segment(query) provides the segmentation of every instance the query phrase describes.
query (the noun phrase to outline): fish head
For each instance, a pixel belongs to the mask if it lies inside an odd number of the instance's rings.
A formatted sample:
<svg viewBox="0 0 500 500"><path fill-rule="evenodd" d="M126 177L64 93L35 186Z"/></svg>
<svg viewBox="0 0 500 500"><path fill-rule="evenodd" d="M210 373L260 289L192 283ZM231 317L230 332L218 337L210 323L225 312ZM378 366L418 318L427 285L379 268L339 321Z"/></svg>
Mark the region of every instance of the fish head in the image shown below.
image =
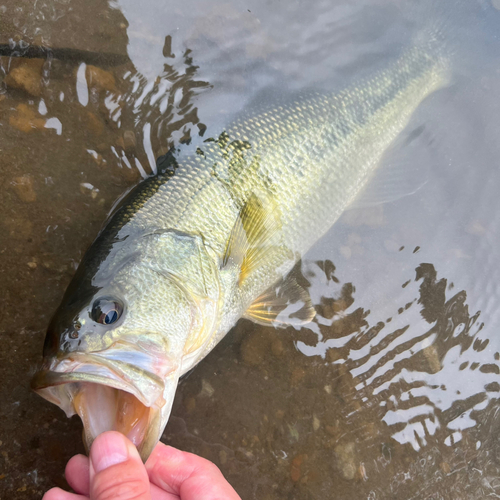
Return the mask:
<svg viewBox="0 0 500 500"><path fill-rule="evenodd" d="M145 461L160 438L169 417L179 377L185 371L187 362L193 364L209 346L214 336L218 319L219 299L218 269L200 237L192 236L174 231L158 231L120 242L107 251L97 267L93 265L93 248L83 260L48 328L42 367L34 376L31 386L38 394L62 408L68 416L78 413L84 425L84 441L88 450L96 436L108 430L119 430L134 443Z"/></svg>

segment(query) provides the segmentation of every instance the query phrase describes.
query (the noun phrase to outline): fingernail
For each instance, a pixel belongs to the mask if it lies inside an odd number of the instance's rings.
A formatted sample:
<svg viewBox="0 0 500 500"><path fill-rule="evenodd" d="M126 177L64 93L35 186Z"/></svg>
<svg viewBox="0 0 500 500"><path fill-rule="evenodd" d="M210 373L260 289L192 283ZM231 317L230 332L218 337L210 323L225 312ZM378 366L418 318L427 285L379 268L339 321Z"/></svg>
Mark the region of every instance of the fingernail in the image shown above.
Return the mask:
<svg viewBox="0 0 500 500"><path fill-rule="evenodd" d="M128 445L124 436L117 432L107 432L97 437L92 445L90 455L90 459L95 472L97 473L113 465L124 462L128 459Z"/></svg>

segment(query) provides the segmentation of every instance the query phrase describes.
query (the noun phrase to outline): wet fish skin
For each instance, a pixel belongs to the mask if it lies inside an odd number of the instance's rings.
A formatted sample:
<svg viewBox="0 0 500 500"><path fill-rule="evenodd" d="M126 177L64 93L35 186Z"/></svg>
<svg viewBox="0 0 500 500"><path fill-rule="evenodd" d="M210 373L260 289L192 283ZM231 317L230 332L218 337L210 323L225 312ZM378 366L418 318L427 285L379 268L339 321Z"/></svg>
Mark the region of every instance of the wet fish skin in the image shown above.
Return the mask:
<svg viewBox="0 0 500 500"><path fill-rule="evenodd" d="M408 49L390 68L337 94L305 94L292 103L254 112L236 121L217 137L205 142L194 155L179 157L175 175L168 173L148 180L126 199L85 256L49 328L44 351L44 365L33 381L33 387L43 396L61 406L69 416L78 410L85 425L87 447L102 429L91 422L123 420L116 408L129 407L119 391L131 392L142 405L137 412L141 434L136 443L146 459L167 424L178 378L209 353L242 315L264 324L279 324L284 321L275 311L296 300L303 306L305 320L314 312L306 291L295 283L281 283L279 297L273 292L266 294L293 266L298 259L332 226L366 183L388 146L401 132L422 100L449 80L446 58L431 44ZM92 305L101 296L122 302L124 311L114 324L99 324L93 316ZM89 383L114 387L116 392L89 388ZM114 399L114 403L101 403L97 409L92 400ZM117 428L136 436L128 424Z"/></svg>

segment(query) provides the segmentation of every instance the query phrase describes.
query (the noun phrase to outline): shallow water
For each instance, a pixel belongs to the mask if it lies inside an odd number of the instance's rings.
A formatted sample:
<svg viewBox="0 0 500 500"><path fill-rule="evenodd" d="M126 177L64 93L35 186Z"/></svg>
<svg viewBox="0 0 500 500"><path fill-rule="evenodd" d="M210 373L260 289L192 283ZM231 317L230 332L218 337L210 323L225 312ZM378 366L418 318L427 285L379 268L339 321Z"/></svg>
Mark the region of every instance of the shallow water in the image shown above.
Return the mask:
<svg viewBox="0 0 500 500"><path fill-rule="evenodd" d="M399 142L386 156L380 172L399 171L408 195L387 203L349 210L303 259L300 271L307 280L318 314L314 322L303 329L273 330L241 320L214 351L181 382L163 441L214 460L244 499L367 498L468 499L500 496L500 450L497 444L500 353L498 330L499 229L500 75L493 29L497 10L487 4L487 24L461 13L458 5L447 18L447 34L456 42L451 85L430 96L419 108ZM383 67L430 21L421 11L397 7L389 1L343 2L259 1L222 3L204 0L173 2L122 0L118 2L0 1L0 43L23 40L37 44L129 56L130 62L87 70L79 58L45 61L1 57L0 130L0 273L1 395L0 498L33 498L54 485L64 486L63 466L72 454L83 451L80 422L29 391L29 378L40 361L45 328L87 246L91 243L117 198L155 169L155 159L188 138L208 137L240 111L282 93L311 88L334 90ZM11 81L17 67L25 76L23 89Z"/></svg>

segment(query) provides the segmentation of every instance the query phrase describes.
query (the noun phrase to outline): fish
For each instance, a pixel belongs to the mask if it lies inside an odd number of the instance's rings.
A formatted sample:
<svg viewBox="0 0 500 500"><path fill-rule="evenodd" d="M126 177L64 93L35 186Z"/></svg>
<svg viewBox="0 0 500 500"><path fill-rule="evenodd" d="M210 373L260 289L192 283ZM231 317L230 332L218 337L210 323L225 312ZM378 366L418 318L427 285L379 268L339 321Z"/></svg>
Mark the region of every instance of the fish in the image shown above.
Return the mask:
<svg viewBox="0 0 500 500"><path fill-rule="evenodd" d="M84 256L49 325L44 345L42 365L32 380L32 388L44 398L60 407L69 416L78 414L83 422L83 437L87 450L101 432L117 429L133 441L145 461L161 437L168 420L179 379L204 358L241 318L276 327L307 324L316 314L306 286L298 282L290 271L314 243L323 236L367 185L384 154L407 125L414 112L428 96L449 83L449 61L430 36L429 41L409 46L387 67L336 92L304 92L294 98L249 110L189 153L171 154L160 173L145 180L123 199Z"/></svg>

